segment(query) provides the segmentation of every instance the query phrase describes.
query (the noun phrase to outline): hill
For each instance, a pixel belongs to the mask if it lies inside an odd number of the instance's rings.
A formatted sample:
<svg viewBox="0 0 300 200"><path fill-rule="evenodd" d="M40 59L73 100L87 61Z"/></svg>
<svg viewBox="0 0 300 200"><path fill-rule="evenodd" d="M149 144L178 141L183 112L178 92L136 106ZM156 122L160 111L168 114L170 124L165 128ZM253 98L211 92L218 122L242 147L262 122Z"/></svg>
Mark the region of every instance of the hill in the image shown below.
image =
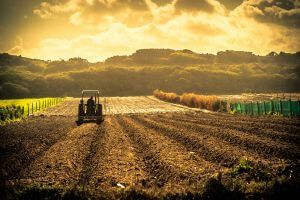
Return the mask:
<svg viewBox="0 0 300 200"><path fill-rule="evenodd" d="M225 51L215 54L201 54L188 50L156 49L140 49L131 55L125 56L115 56L107 59L103 62L91 63L84 59L80 58L72 58L68 60L46 61L18 56L10 55L6 53L0 54L0 98L14 98L54 96L78 96L81 89L92 88L101 90L103 95L110 96L149 95L153 90L158 88L167 91L172 91L177 93L190 92L209 94L232 94L244 92L299 92L300 78L300 52L294 53L286 53L282 52L278 54L273 52L265 56L256 55L250 52L236 51Z"/></svg>
<svg viewBox="0 0 300 200"><path fill-rule="evenodd" d="M109 58L105 61L106 64L123 65L145 66L156 65L176 66L202 64L231 64L254 63L265 63L296 64L300 62L300 52L294 53L295 54L280 52L279 54L272 52L265 56L261 56L255 55L251 52L237 51L232 51L230 50L218 52L217 55L211 54L199 54L187 49L182 50L162 49L140 49L131 55L127 56L116 56Z"/></svg>

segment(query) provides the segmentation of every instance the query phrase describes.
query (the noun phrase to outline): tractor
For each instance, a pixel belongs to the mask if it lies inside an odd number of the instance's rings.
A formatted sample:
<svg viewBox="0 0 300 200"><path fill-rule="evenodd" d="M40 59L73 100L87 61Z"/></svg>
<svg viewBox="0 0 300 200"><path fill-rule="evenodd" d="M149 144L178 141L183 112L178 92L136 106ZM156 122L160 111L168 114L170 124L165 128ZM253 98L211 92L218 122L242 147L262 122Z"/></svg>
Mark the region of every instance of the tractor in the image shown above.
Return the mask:
<svg viewBox="0 0 300 200"><path fill-rule="evenodd" d="M93 121L97 122L99 124L104 120L103 117L103 113L102 104L100 104L99 97L99 91L97 90L82 90L82 95L78 108L78 117L77 124L80 125L86 121L90 122ZM92 96L85 104L84 98L87 94L91 95Z"/></svg>

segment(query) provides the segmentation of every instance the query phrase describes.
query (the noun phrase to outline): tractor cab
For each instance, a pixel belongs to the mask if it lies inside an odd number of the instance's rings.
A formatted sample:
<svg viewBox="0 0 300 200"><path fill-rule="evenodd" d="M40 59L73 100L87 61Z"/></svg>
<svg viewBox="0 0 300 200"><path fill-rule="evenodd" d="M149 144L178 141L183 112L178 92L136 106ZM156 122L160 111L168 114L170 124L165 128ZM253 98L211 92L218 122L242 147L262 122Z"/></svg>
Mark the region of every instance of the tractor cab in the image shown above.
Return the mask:
<svg viewBox="0 0 300 200"><path fill-rule="evenodd" d="M78 108L78 119L77 124L79 125L85 122L86 121L94 121L98 123L100 123L103 121L103 117L102 104L100 104L100 100L99 91L97 90L84 90L82 91L82 95ZM91 97L87 100L86 101L86 97Z"/></svg>

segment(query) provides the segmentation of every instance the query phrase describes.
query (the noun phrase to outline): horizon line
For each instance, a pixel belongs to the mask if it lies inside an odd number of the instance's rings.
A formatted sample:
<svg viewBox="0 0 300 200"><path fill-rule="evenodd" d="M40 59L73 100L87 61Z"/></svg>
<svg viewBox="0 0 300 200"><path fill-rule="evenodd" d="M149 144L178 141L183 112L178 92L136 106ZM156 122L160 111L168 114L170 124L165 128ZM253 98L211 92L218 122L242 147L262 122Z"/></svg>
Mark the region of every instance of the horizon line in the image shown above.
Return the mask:
<svg viewBox="0 0 300 200"><path fill-rule="evenodd" d="M14 56L26 58L36 60L40 60L48 62L50 62L62 60L66 61L71 59L74 58L80 58L86 60L90 63L95 63L104 62L108 59L117 56L128 56L132 55L138 51L141 50L170 50L179 51L188 50L193 52L194 53L202 55L201 54L215 55L215 56L220 52L232 51L237 52L246 52L251 53L256 56L266 56L273 52L277 54L283 53L296 54L300 52L300 50L293 52L288 52L282 51L278 52L274 51L270 51L269 53L264 55L262 54L257 54L253 52L249 51L239 50L234 50L226 49L228 50L219 51L216 53L211 53L205 52L207 53L202 52L198 52L188 49L181 49L163 48L140 48L142 49L137 49L133 52L130 54L115 55L108 57L107 57L101 61L101 60L96 61L92 61L89 59L82 57L77 56L65 58L49 59L38 58L23 56L22 54L16 55L18 54L13 54L6 52L0 52L0 54L6 54Z"/></svg>

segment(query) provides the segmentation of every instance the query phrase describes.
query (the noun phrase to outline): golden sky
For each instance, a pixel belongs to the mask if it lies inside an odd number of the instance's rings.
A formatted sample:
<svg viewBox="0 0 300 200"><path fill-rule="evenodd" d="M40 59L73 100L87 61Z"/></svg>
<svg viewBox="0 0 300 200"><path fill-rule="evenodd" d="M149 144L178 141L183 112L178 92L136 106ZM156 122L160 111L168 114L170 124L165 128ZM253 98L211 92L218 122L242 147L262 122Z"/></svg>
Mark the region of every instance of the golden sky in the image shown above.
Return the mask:
<svg viewBox="0 0 300 200"><path fill-rule="evenodd" d="M159 48L188 49L201 53L214 53L225 50L235 50L250 51L260 55L264 55L272 51L296 52L300 50L300 0L170 0L42 0L0 0L0 51L23 56L48 60L67 59L73 57L81 57L93 61L101 61L110 56L131 54L138 49L147 48Z"/></svg>

